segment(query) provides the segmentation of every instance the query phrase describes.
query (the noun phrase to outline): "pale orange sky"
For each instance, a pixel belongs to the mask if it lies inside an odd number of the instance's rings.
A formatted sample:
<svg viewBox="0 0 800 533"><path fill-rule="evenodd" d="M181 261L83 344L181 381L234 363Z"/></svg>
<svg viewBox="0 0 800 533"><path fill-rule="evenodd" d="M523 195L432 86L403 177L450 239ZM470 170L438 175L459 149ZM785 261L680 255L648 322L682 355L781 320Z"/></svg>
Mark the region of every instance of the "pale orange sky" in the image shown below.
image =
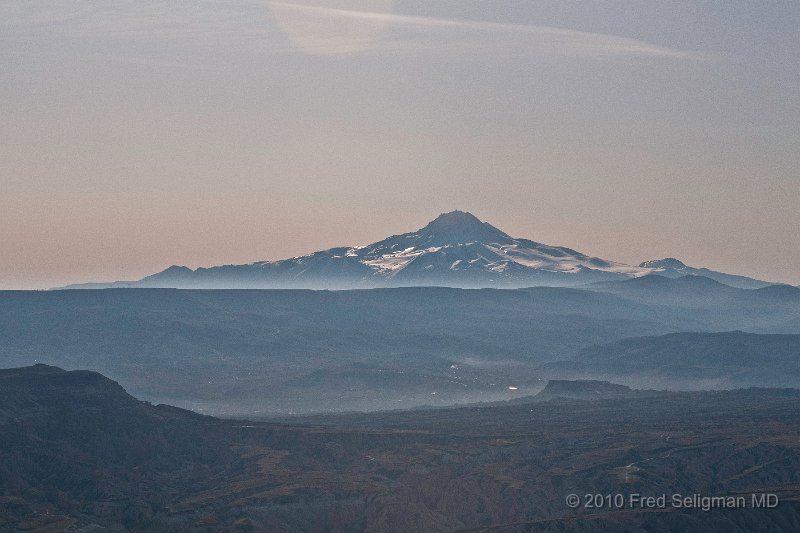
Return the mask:
<svg viewBox="0 0 800 533"><path fill-rule="evenodd" d="M137 279L176 263L193 267L284 258L338 245L364 244L420 227L443 211L468 210L509 233L628 263L674 255L691 265L800 284L800 70L799 7L793 4L781 8L736 2L704 7L641 1L633 11L623 2L423 2L419 1L283 3L231 1L188 3L147 0L140 2L97 2L74 9L50 2L0 3L0 288L45 288L74 282Z"/></svg>

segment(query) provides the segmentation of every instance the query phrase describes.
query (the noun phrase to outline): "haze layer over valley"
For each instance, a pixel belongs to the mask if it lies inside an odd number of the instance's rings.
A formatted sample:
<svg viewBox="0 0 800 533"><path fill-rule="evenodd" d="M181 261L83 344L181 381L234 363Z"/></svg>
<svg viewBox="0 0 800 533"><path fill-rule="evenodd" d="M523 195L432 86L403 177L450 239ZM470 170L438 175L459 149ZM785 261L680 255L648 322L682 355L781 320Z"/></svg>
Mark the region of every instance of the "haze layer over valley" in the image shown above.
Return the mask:
<svg viewBox="0 0 800 533"><path fill-rule="evenodd" d="M672 278L649 276L594 285L585 288L467 289L420 287L340 291L123 289L0 293L0 357L5 367L45 363L72 369L92 369L106 373L141 398L222 414L295 413L328 410L369 410L511 399L537 392L550 377L599 378L646 388L685 389L800 385L800 289L780 285L741 290L697 275ZM660 336L693 331L685 337ZM739 330L748 334L710 334Z"/></svg>

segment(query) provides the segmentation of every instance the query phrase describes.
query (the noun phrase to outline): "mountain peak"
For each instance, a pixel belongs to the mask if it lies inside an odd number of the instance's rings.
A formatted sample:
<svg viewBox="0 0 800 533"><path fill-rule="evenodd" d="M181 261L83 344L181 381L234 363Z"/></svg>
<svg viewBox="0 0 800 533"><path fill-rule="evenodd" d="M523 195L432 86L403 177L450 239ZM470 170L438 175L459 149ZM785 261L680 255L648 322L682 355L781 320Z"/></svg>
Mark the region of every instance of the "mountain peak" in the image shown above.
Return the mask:
<svg viewBox="0 0 800 533"><path fill-rule="evenodd" d="M173 265L162 271L144 278L146 280L152 280L156 279L164 281L165 280L181 279L185 275L193 273L192 269L185 266Z"/></svg>
<svg viewBox="0 0 800 533"><path fill-rule="evenodd" d="M441 214L428 224L428 226L440 226L463 225L483 225L484 223L474 215L468 212L457 210L456 210Z"/></svg>
<svg viewBox="0 0 800 533"><path fill-rule="evenodd" d="M469 212L457 210L441 214L418 232L427 238L431 245L465 244L473 242L488 243L498 243L505 242L511 239L508 235L490 224L482 221Z"/></svg>
<svg viewBox="0 0 800 533"><path fill-rule="evenodd" d="M670 268L675 269L686 268L686 265L681 261L675 258L666 258L646 261L642 262L639 266L643 268Z"/></svg>

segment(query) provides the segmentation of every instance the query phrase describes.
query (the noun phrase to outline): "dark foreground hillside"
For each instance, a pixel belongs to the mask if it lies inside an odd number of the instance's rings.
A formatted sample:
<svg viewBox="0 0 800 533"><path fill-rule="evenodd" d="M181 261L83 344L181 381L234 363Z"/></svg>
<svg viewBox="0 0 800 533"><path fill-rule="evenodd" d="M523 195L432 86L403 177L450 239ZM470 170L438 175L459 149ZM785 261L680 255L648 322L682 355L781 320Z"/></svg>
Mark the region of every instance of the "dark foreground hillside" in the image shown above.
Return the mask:
<svg viewBox="0 0 800 533"><path fill-rule="evenodd" d="M72 372L41 366L0 371L0 531L101 531L105 530L190 531L783 531L800 531L800 391L756 388L729 392L641 393L583 401L559 399L486 406L293 419L287 422L246 422L214 419L173 408L138 402L115 383L93 372ZM572 509L564 503L568 494L614 494L673 495L732 495L777 494L781 503L773 509L679 510L674 508L632 509L627 504L618 508ZM551 390L580 394L581 385L599 389L597 382L586 385L561 383Z"/></svg>

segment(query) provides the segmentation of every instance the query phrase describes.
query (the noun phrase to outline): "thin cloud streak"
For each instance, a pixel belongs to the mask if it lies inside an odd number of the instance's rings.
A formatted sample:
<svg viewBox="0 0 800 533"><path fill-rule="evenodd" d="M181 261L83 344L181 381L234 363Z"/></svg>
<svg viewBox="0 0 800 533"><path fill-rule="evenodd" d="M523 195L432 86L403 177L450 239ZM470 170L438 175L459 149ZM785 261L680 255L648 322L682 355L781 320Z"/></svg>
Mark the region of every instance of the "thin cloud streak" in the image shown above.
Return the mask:
<svg viewBox="0 0 800 533"><path fill-rule="evenodd" d="M638 56L699 60L707 59L703 54L665 47L631 38L545 26L462 20L331 8L276 1L267 2L292 40L304 52L322 54L339 54L362 50L409 49L440 49L470 51L490 50L494 52L501 48L515 48L532 55L581 57ZM463 41L452 35L436 35L437 31L467 31L493 40ZM373 36L369 45L364 42L367 28L383 34ZM409 35L399 35L392 29L417 31ZM429 30L421 35L418 30Z"/></svg>
<svg viewBox="0 0 800 533"><path fill-rule="evenodd" d="M314 6L290 2L258 0L244 3L225 1L189 3L176 7L171 3L158 0L135 2L121 0L114 3L101 3L66 9L65 5L42 2L0 5L0 41L9 43L4 52L10 52L10 45L65 37L84 42L91 39L159 42L186 49L208 48L209 44L246 53L278 52L286 49L285 35L289 37L290 46L304 53L323 55L343 55L357 53L403 53L449 54L454 57L497 55L594 58L615 57L643 57L701 61L710 58L705 54L666 47L632 38L553 27L406 15L384 12ZM160 57L134 57L143 52L120 47L116 60L151 62L166 60Z"/></svg>

